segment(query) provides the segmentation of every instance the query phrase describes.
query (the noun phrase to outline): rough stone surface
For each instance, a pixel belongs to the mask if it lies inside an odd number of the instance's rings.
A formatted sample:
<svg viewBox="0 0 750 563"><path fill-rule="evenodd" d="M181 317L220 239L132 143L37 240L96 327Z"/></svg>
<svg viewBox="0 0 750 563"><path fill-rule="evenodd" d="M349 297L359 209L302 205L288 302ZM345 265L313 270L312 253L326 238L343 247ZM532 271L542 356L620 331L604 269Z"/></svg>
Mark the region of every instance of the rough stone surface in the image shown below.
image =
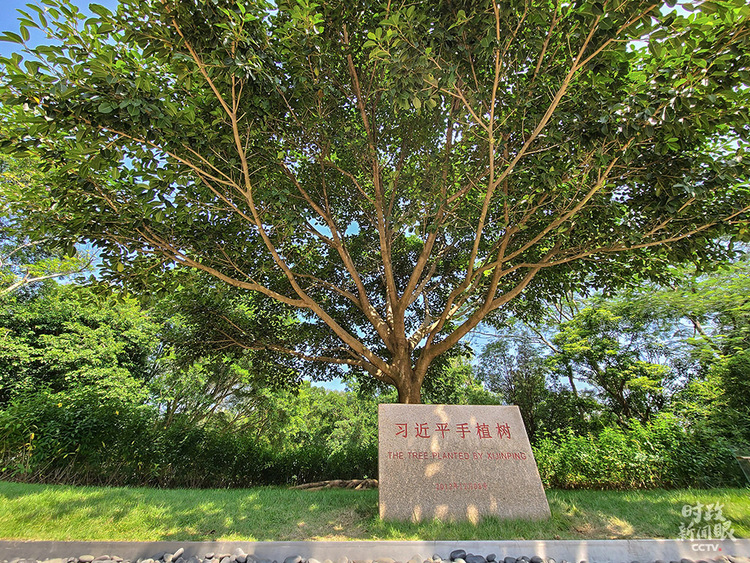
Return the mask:
<svg viewBox="0 0 750 563"><path fill-rule="evenodd" d="M380 404L379 409L379 497L380 517L384 519L420 521L433 519L478 521L483 515L505 518L543 519L550 517L550 511L519 409L515 406L425 405Z"/></svg>

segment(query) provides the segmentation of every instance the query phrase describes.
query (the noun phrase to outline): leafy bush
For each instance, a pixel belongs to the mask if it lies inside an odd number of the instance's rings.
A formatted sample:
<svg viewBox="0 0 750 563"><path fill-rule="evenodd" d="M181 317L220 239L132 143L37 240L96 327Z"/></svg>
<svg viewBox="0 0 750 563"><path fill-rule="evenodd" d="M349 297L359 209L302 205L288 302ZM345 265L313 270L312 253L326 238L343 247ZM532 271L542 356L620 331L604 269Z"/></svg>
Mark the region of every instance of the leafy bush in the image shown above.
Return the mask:
<svg viewBox="0 0 750 563"><path fill-rule="evenodd" d="M675 417L663 413L647 424L632 420L627 428L607 427L597 435L576 435L571 433L548 436L539 441L533 450L544 486L555 488L633 489L658 488L742 486L744 480L734 457L734 452L727 440L701 427L686 427Z"/></svg>
<svg viewBox="0 0 750 563"><path fill-rule="evenodd" d="M254 427L237 430L226 417L215 417L204 423L196 423L188 415L177 415L169 426L157 408L145 403L145 389L128 377L118 381L111 378L97 386L82 386L59 393L47 389L17 396L0 415L0 470L5 478L25 481L101 485L141 485L163 487L243 487L262 484L291 484L329 479L372 477L377 473L377 407L375 403L356 402L354 396L304 386L301 393L282 408L290 413L276 413L283 424L260 440Z"/></svg>

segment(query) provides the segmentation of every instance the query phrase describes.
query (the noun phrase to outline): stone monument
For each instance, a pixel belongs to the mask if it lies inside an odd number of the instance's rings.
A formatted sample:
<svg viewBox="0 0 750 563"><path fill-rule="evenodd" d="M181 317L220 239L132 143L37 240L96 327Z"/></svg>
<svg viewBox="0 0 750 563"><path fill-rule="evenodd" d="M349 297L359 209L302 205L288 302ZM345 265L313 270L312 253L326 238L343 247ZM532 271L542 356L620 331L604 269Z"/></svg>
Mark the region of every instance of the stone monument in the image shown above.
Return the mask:
<svg viewBox="0 0 750 563"><path fill-rule="evenodd" d="M515 406L417 405L380 404L379 409L379 506L381 518L416 521L433 519L478 521L481 516L495 516L501 518L540 519L550 518L550 511L519 409Z"/></svg>

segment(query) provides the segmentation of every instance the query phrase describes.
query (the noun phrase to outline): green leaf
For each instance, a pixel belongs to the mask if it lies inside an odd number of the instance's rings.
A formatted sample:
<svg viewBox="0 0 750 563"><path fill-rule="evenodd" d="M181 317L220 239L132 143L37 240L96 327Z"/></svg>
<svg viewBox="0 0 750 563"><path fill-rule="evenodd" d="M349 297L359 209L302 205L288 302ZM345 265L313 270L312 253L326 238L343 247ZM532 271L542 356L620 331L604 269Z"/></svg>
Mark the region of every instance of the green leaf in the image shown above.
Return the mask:
<svg viewBox="0 0 750 563"><path fill-rule="evenodd" d="M21 44L24 42L23 38L19 35L15 33L9 31L5 31L0 37L0 41L11 42Z"/></svg>

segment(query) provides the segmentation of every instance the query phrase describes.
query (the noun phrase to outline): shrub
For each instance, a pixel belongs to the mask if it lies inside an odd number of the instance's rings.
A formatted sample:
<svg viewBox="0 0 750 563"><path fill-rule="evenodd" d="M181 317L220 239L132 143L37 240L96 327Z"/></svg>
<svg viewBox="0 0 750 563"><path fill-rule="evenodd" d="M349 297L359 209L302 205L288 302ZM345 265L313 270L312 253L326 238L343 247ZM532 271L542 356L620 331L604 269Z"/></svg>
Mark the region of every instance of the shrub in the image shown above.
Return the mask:
<svg viewBox="0 0 750 563"><path fill-rule="evenodd" d="M734 452L727 440L700 427L684 427L676 417L662 414L646 425L632 420L627 428L607 427L597 435L578 436L571 433L546 436L538 442L534 451L542 480L546 487L569 489L582 488L607 489L626 489L741 486L744 481L734 456Z"/></svg>

